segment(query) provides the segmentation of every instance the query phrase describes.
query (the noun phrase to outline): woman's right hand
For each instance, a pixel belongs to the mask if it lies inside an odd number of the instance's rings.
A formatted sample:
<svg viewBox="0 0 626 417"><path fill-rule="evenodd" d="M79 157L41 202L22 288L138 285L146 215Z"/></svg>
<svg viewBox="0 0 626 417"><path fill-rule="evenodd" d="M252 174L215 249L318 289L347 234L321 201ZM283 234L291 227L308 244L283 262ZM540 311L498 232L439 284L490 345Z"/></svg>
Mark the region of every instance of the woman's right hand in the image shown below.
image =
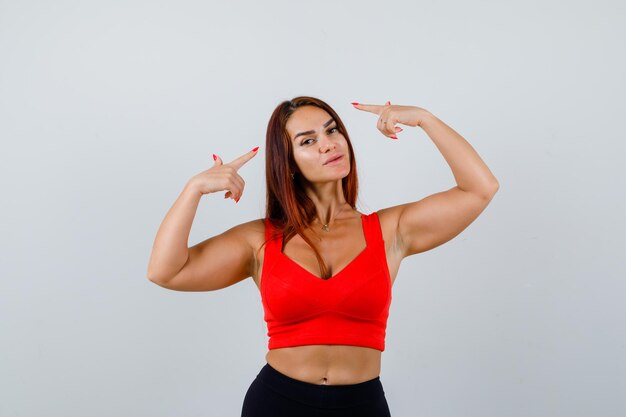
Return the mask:
<svg viewBox="0 0 626 417"><path fill-rule="evenodd" d="M231 198L238 202L242 195L245 183L243 179L237 172L241 167L258 153L258 147L257 147L229 163L224 164L219 156L213 155L215 162L211 168L196 175L190 179L188 184L198 191L203 195L220 191L228 191L223 198Z"/></svg>

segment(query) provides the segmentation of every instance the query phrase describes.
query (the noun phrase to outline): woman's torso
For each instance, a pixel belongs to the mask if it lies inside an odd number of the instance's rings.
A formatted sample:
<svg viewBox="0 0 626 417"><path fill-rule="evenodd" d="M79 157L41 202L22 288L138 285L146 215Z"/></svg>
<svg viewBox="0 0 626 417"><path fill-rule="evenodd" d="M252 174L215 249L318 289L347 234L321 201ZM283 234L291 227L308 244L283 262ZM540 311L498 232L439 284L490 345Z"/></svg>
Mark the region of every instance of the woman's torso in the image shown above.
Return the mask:
<svg viewBox="0 0 626 417"><path fill-rule="evenodd" d="M275 369L291 378L315 384L338 385L354 384L373 379L380 375L381 367L381 351L370 347L339 345L303 345L303 346L270 349L266 355L266 362ZM366 245L360 212L353 212L343 216L332 224L330 232L320 232L324 238L321 242L317 243L320 253L330 270L331 278L356 258ZM296 235L285 244L283 254L319 278L320 273L317 261L312 251L300 236ZM392 243L391 228L387 223L383 212L378 212L385 248L385 252L392 286L397 275L401 259ZM264 249L257 251L258 255L255 273L252 277L260 291L264 258ZM258 250L263 242L261 238L253 243ZM263 222L259 221L260 227L265 228ZM256 232L254 236L265 236Z"/></svg>

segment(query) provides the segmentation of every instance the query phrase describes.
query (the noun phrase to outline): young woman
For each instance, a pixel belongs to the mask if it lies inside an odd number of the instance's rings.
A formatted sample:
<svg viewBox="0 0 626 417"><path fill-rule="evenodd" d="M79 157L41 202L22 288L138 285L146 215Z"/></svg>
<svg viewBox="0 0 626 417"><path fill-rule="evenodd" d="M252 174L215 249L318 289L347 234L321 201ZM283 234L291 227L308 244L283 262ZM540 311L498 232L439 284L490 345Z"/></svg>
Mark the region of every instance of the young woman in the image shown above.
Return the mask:
<svg viewBox="0 0 626 417"><path fill-rule="evenodd" d="M199 201L204 194L226 191L225 196L238 202L244 189L244 181L238 173L239 168L257 155L258 147L229 163L214 154L215 166L192 177L166 216L157 233L148 267L148 279L165 288L181 291L210 291L224 288L251 277L259 288L270 339L266 362L246 393L242 409L242 417L373 416L391 416L379 375L392 287L401 262L405 257L432 249L452 239L472 223L491 201L499 186L495 177L467 141L427 110L414 106L353 104L356 109L377 115L377 130L393 140L402 129L395 124L422 128L439 149L453 172L457 186L419 200L365 214L358 212L355 206L358 184L354 151L346 129L336 112L322 100L301 96L279 104L270 118L266 139L266 167L267 197L265 218L241 224L188 248L188 237Z"/></svg>

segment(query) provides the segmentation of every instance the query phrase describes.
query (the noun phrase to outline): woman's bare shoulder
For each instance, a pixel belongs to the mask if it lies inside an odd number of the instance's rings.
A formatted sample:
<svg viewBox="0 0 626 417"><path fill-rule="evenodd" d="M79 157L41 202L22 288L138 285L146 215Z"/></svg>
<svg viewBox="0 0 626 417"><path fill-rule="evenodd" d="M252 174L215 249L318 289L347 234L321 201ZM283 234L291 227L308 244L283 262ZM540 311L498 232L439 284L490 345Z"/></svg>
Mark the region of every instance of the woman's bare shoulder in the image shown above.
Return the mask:
<svg viewBox="0 0 626 417"><path fill-rule="evenodd" d="M398 250L397 246L398 242L398 221L403 209L402 205L383 208L376 211L380 224L382 234L385 241L389 243L394 250Z"/></svg>
<svg viewBox="0 0 626 417"><path fill-rule="evenodd" d="M383 231L392 231L397 227L398 221L399 216L402 210L401 206L393 206L379 209L375 212L377 215Z"/></svg>
<svg viewBox="0 0 626 417"><path fill-rule="evenodd" d="M251 247L258 247L265 241L265 221L263 218L260 218L239 224L234 226L225 233L231 233L236 235L240 239L247 241Z"/></svg>

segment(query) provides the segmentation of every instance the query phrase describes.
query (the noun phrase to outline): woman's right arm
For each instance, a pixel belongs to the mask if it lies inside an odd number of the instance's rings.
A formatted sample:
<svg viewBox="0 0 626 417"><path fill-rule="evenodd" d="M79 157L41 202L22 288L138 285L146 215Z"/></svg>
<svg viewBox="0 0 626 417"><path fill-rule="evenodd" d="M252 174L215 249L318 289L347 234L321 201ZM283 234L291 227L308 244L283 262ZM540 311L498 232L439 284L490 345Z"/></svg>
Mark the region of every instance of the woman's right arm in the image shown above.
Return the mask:
<svg viewBox="0 0 626 417"><path fill-rule="evenodd" d="M225 165L218 156L213 167L195 176L188 182L162 222L155 238L148 266L147 276L150 281L166 288L183 291L208 291L230 285L249 276L254 257L249 237L250 228L255 226L255 221L240 225L189 248L188 243L190 231L201 197L205 194L227 190L226 196L238 201L243 191L244 180L237 174L237 170L257 154L256 149Z"/></svg>
<svg viewBox="0 0 626 417"><path fill-rule="evenodd" d="M192 182L188 182L175 202L166 215L159 228L154 242L149 262L147 275L150 280L156 283L167 281L182 269L189 257L188 240L192 224L202 195L194 186Z"/></svg>

